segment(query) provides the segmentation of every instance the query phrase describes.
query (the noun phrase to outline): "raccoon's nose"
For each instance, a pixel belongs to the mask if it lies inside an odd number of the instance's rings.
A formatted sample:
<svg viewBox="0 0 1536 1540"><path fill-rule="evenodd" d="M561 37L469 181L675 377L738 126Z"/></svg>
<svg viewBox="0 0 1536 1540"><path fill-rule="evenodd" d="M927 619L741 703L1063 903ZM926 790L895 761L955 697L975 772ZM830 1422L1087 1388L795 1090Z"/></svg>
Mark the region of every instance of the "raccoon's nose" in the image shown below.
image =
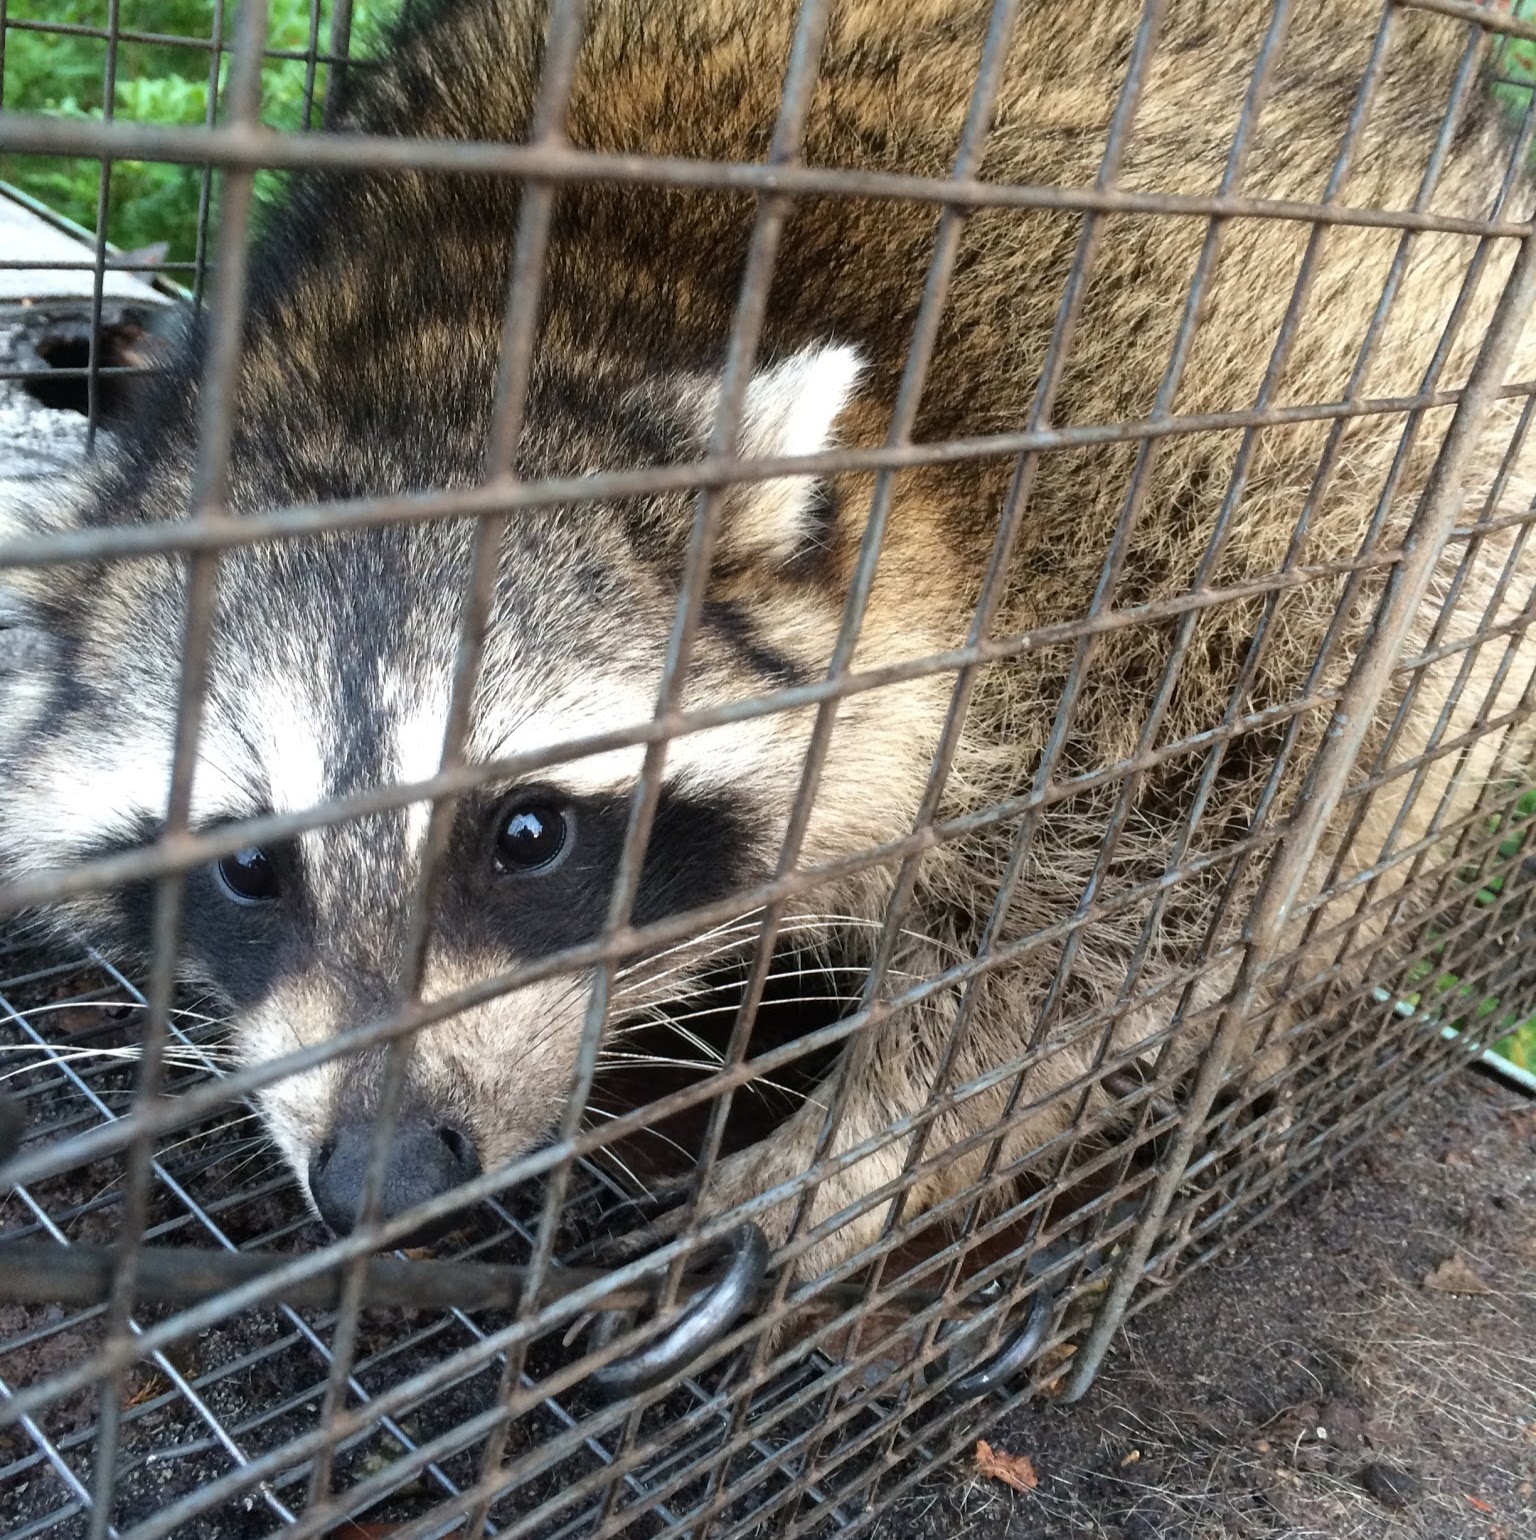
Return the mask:
<svg viewBox="0 0 1536 1540"><path fill-rule="evenodd" d="M402 1116L388 1150L377 1216L385 1220L478 1176L482 1168L473 1142L456 1128L435 1125L423 1119ZM326 1224L340 1237L351 1233L361 1207L373 1138L372 1122L348 1122L338 1125L310 1162L308 1180L314 1202ZM463 1223L462 1209L412 1232L396 1244L422 1244Z"/></svg>

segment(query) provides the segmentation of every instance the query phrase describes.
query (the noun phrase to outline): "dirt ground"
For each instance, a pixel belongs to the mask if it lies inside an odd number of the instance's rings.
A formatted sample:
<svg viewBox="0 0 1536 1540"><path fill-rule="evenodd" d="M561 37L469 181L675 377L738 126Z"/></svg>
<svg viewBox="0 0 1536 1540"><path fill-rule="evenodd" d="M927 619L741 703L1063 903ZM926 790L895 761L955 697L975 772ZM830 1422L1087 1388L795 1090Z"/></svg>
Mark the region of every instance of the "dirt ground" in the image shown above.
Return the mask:
<svg viewBox="0 0 1536 1540"><path fill-rule="evenodd" d="M1231 1258L1195 1274L1128 1324L1089 1395L1075 1407L1032 1406L1008 1415L987 1437L992 1448L1031 1460L1039 1485L1019 1494L964 1462L929 1480L874 1527L881 1540L1303 1540L1529 1540L1536 1535L1536 1105L1486 1078L1468 1073L1422 1099L1352 1170L1306 1190L1281 1214L1245 1238Z"/></svg>

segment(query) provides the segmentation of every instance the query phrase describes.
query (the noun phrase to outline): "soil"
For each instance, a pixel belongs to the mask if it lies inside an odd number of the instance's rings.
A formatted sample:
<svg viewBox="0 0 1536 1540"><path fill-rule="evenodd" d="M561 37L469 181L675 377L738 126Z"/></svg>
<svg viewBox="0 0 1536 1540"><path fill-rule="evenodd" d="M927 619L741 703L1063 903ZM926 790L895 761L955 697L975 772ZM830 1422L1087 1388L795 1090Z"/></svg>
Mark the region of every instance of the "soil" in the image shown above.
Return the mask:
<svg viewBox="0 0 1536 1540"><path fill-rule="evenodd" d="M1229 1258L1192 1275L1129 1322L1087 1396L1075 1406L1032 1405L1008 1414L985 1434L992 1451L1029 1458L1038 1485L1019 1493L965 1461L929 1478L877 1522L870 1534L887 1540L1284 1540L1523 1540L1536 1528L1536 1105L1492 1081L1468 1073L1430 1092L1350 1170L1305 1190L1280 1214L1244 1238ZM1447 1284L1486 1294L1444 1293Z"/></svg>

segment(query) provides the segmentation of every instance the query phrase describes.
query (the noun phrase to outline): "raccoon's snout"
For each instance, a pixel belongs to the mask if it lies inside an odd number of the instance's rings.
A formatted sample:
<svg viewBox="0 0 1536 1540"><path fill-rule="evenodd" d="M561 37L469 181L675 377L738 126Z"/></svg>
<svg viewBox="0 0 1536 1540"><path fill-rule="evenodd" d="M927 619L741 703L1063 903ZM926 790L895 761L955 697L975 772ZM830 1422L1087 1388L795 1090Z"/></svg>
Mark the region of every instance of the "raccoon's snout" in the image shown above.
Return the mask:
<svg viewBox="0 0 1536 1540"><path fill-rule="evenodd" d="M482 1166L474 1143L455 1127L439 1126L418 1117L402 1116L389 1147L377 1217L385 1220L479 1176ZM370 1120L340 1123L309 1163L308 1183L316 1207L327 1225L340 1237L351 1233L361 1206L375 1128ZM421 1244L437 1238L462 1222L462 1213L454 1213L412 1232L398 1244Z"/></svg>

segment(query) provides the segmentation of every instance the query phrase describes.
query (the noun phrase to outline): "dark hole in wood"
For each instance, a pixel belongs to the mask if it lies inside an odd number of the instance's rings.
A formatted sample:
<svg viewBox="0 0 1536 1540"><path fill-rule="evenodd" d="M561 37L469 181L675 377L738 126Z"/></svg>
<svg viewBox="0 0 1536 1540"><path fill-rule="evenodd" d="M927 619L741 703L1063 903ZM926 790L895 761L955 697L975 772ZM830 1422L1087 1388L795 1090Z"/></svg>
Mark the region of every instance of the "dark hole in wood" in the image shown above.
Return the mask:
<svg viewBox="0 0 1536 1540"><path fill-rule="evenodd" d="M53 373L38 371L23 380L23 390L45 407L89 415L90 336L88 323L59 324L39 338L34 350ZM142 318L128 312L120 320L100 327L97 365L98 371L141 370L150 362L147 333ZM142 379L139 374L102 373L97 374L98 415L102 421L122 421Z"/></svg>

